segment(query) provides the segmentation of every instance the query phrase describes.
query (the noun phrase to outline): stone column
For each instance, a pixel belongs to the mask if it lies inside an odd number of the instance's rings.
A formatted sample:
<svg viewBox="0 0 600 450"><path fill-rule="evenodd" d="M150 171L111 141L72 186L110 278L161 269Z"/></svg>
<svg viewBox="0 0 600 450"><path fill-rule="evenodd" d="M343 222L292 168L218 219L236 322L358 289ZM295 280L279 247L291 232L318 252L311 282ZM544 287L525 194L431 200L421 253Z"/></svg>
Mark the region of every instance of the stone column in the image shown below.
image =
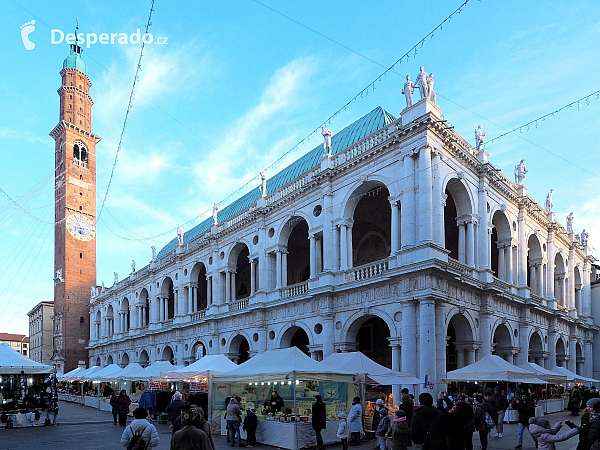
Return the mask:
<svg viewBox="0 0 600 450"><path fill-rule="evenodd" d="M458 259L460 263L466 264L466 225L463 221L457 224L458 228Z"/></svg>
<svg viewBox="0 0 600 450"><path fill-rule="evenodd" d="M491 268L489 264L489 254L488 249L491 236L488 232L487 194L487 188L486 175L482 173L480 176L478 190L478 207L479 223L477 240L478 246L478 266L480 270L486 270Z"/></svg>
<svg viewBox="0 0 600 450"><path fill-rule="evenodd" d="M340 270L340 245L341 247L340 238L340 228L336 225L332 225L333 243L333 270L336 272Z"/></svg>
<svg viewBox="0 0 600 450"><path fill-rule="evenodd" d="M576 371L576 337L574 336L570 336L569 341L569 358L567 368L571 371L575 373Z"/></svg>
<svg viewBox="0 0 600 450"><path fill-rule="evenodd" d="M326 272L337 271L334 261L335 255L334 230L331 228L333 217L332 215L333 211L333 195L328 189L323 196L323 213L322 211L323 229L322 244L324 251L322 252L323 258L321 271Z"/></svg>
<svg viewBox="0 0 600 450"><path fill-rule="evenodd" d="M520 347L518 355L518 365L523 365L528 362L529 350L529 329L527 323L529 320L527 311L527 318L522 319L521 323L519 325L519 347Z"/></svg>
<svg viewBox="0 0 600 450"><path fill-rule="evenodd" d="M556 343L557 333L554 331L549 331L548 336L548 349L549 353L548 360L548 369L551 370L556 366L558 366L557 360L556 347Z"/></svg>
<svg viewBox="0 0 600 450"><path fill-rule="evenodd" d="M437 373L436 366L436 344L435 329L436 323L435 316L435 301L432 299L421 299L419 302L420 323L419 324L419 335L420 339L419 346L419 357L420 379L425 380L426 375L429 382L437 383L436 374Z"/></svg>
<svg viewBox="0 0 600 450"><path fill-rule="evenodd" d="M420 150L419 155L419 244L429 243L433 241L432 228L432 211L433 207L432 198L432 185L431 150L428 146Z"/></svg>
<svg viewBox="0 0 600 450"><path fill-rule="evenodd" d="M186 293L186 311L188 315L193 313L194 312L193 307L193 292L191 286L187 285L189 286L184 287L184 289Z"/></svg>
<svg viewBox="0 0 600 450"><path fill-rule="evenodd" d="M316 238L314 233L309 233L309 259L310 275L310 279L315 279L317 270L316 265Z"/></svg>
<svg viewBox="0 0 600 450"><path fill-rule="evenodd" d="M584 342L584 354L587 364L584 364L585 369L583 375L591 378L593 375L592 370L593 346L593 341L587 338Z"/></svg>
<svg viewBox="0 0 600 450"><path fill-rule="evenodd" d="M538 296L542 297L543 295L543 267L541 262L535 266L536 278L536 292Z"/></svg>
<svg viewBox="0 0 600 450"><path fill-rule="evenodd" d="M251 286L251 290L250 295L254 295L255 291L256 291L256 279L255 281L256 273L255 269L256 263L256 259L250 259L250 266L251 272L250 276Z"/></svg>
<svg viewBox="0 0 600 450"><path fill-rule="evenodd" d="M266 291L271 289L270 280L270 269L271 257L266 253L265 249L266 235L264 227L261 227L259 231L258 270L258 290Z"/></svg>
<svg viewBox="0 0 600 450"><path fill-rule="evenodd" d="M433 171L433 186L432 197L433 209L432 213L433 229L433 242L442 248L444 245L444 210L445 200L442 200L442 157L439 151L434 151L433 154L432 165Z"/></svg>
<svg viewBox="0 0 600 450"><path fill-rule="evenodd" d="M352 233L352 229L353 223L349 223L347 226L347 242L348 248L347 253L348 259L347 263L349 269L353 267L353 246Z"/></svg>
<svg viewBox="0 0 600 450"><path fill-rule="evenodd" d="M505 258L504 258L506 250L506 246L503 246L498 248L498 270L497 277L501 280L505 281L506 279L506 275Z"/></svg>
<svg viewBox="0 0 600 450"><path fill-rule="evenodd" d="M276 258L276 289L280 289L282 286L282 257L281 250L277 249L275 254Z"/></svg>
<svg viewBox="0 0 600 450"><path fill-rule="evenodd" d="M323 358L325 358L334 352L334 320L333 316L328 315L323 317Z"/></svg>
<svg viewBox="0 0 600 450"><path fill-rule="evenodd" d="M323 246L323 241L320 237L316 237L315 245L316 249L316 259L315 257L316 265L316 273L317 275L323 272L323 260L325 255L324 254L322 246Z"/></svg>
<svg viewBox="0 0 600 450"><path fill-rule="evenodd" d="M513 248L512 244L513 243L509 244L507 248L506 259L506 282L510 284L513 284Z"/></svg>
<svg viewBox="0 0 600 450"><path fill-rule="evenodd" d="M391 369L395 371L400 371L400 348L401 338L388 338L390 348L391 348L392 361L392 365ZM400 386L395 384L392 388L392 392L394 396L394 403L398 405L401 403L400 390Z"/></svg>
<svg viewBox="0 0 600 450"><path fill-rule="evenodd" d="M394 255L399 249L399 213L398 202L391 197L387 197L390 203L391 209L391 255Z"/></svg>
<svg viewBox="0 0 600 450"><path fill-rule="evenodd" d="M288 254L287 250L283 250L281 256L282 260L281 265L282 265L281 270L281 281L282 287L284 287L288 286L288 270L287 272L288 264Z"/></svg>
<svg viewBox="0 0 600 450"><path fill-rule="evenodd" d="M464 348L460 347L457 346L457 369L459 369L465 366L465 357Z"/></svg>
<svg viewBox="0 0 600 450"><path fill-rule="evenodd" d="M231 301L231 276L232 274L230 270L226 268L225 273L225 303L229 304Z"/></svg>
<svg viewBox="0 0 600 450"><path fill-rule="evenodd" d="M212 276L207 275L206 277L207 283L207 308L211 306L213 303L213 294L212 296L213 291L212 280Z"/></svg>
<svg viewBox="0 0 600 450"><path fill-rule="evenodd" d="M418 376L417 367L417 358L416 319L416 302L413 300L407 300L402 303L402 340L401 363L401 370L405 372L411 372ZM404 385L403 387L412 389L412 386Z"/></svg>
<svg viewBox="0 0 600 450"><path fill-rule="evenodd" d="M475 356L476 352L475 348L470 347L470 348L467 349L467 365L469 365L475 363Z"/></svg>
<svg viewBox="0 0 600 450"><path fill-rule="evenodd" d="M347 231L348 229L347 224L343 223L339 225L340 227L340 271L344 271L348 269L348 235Z"/></svg>
<svg viewBox="0 0 600 450"><path fill-rule="evenodd" d="M474 227L475 219L472 218L467 221L466 246L466 264L474 268L475 262L475 248L474 250L475 238Z"/></svg>
<svg viewBox="0 0 600 450"><path fill-rule="evenodd" d="M554 281L555 274L554 267L555 256L554 253L554 244L553 233L554 229L551 225L548 229L547 250L548 259L547 282L547 293L546 298L549 300L555 300Z"/></svg>
<svg viewBox="0 0 600 450"><path fill-rule="evenodd" d="M230 297L232 302L234 302L237 300L237 296L236 275L236 269L231 272L230 282L231 286L230 285L231 291Z"/></svg>
<svg viewBox="0 0 600 450"><path fill-rule="evenodd" d="M414 164L414 160L411 154L406 154L403 159L404 189L402 199L401 232L402 234L401 239L402 249L414 247L416 240L416 227L415 220L416 216L415 197Z"/></svg>
<svg viewBox="0 0 600 450"><path fill-rule="evenodd" d="M523 287L527 286L527 247L526 236L525 213L524 205L522 203L519 207L518 220L518 234L519 238L517 270L518 274L518 286Z"/></svg>
<svg viewBox="0 0 600 450"><path fill-rule="evenodd" d="M575 285L574 266L575 268L574 259L574 248L572 245L569 250L568 265L569 280L568 281L567 303L569 312L570 315L577 316L576 312L575 301Z"/></svg>
<svg viewBox="0 0 600 450"><path fill-rule="evenodd" d="M479 358L491 354L492 350L492 341L490 321L491 316L490 312L493 311L492 294L485 294L481 307L479 318L480 319L479 334L479 339L481 343Z"/></svg>
<svg viewBox="0 0 600 450"><path fill-rule="evenodd" d="M583 270L582 291L582 315L585 317L591 317L591 273L590 260L586 258L584 262ZM585 359L589 362L592 359L587 359L587 355Z"/></svg>

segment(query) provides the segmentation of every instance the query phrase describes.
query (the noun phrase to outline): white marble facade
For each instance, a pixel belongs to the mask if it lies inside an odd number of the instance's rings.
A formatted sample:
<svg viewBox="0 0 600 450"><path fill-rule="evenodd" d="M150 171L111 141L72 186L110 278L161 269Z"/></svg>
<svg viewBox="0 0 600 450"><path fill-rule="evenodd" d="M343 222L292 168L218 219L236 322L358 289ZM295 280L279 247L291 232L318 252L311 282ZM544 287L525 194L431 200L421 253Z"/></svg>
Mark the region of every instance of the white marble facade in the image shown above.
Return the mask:
<svg viewBox="0 0 600 450"><path fill-rule="evenodd" d="M427 99L405 109L402 118L391 122L347 148L335 151L322 157L321 162L277 190L257 199L252 206L213 226L205 232L184 242L91 300L91 338L89 346L90 364L139 362L143 364L166 358L185 365L195 359L199 347L208 354L224 353L237 362L267 349L300 344L312 357L319 360L333 352L361 348L383 364L437 382L449 370L469 364L486 354L495 353L516 364L530 360L548 368L560 365L584 375L592 376L592 331L590 277L592 257L589 250L528 195L526 186L519 186L488 162L486 150L478 151L440 120L441 110Z"/></svg>

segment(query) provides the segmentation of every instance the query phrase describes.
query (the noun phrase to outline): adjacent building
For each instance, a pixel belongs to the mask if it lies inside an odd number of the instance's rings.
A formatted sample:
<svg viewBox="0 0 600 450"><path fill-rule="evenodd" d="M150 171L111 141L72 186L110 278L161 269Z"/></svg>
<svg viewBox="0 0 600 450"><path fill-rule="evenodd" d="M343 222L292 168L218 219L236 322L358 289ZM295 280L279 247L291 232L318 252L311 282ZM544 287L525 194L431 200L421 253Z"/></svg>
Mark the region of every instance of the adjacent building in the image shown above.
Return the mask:
<svg viewBox="0 0 600 450"><path fill-rule="evenodd" d="M27 357L29 357L29 339L26 335L6 333L0 333L0 343L6 342L17 351Z"/></svg>
<svg viewBox="0 0 600 450"><path fill-rule="evenodd" d="M136 362L144 365L162 359L186 365L202 354L224 354L239 363L268 349L297 346L318 361L333 352L360 350L372 359L393 369L410 372L435 384L450 370L461 368L492 352L517 365L531 360L545 367L564 366L583 375L592 376L593 326L591 299L591 264L595 261L585 240L575 235L572 219L565 227L553 213L551 200L543 207L527 194L524 164L516 154L514 182L489 161L487 151L474 147L447 125L436 103L424 98L394 117L379 106L332 136L330 155L319 145L285 169L165 246L147 265L107 289L93 294L90 303L89 365Z"/></svg>
<svg viewBox="0 0 600 450"><path fill-rule="evenodd" d="M35 361L45 364L52 365L53 347L53 331L54 309L54 302L50 301L44 301L39 303L28 313L29 321L29 358Z"/></svg>

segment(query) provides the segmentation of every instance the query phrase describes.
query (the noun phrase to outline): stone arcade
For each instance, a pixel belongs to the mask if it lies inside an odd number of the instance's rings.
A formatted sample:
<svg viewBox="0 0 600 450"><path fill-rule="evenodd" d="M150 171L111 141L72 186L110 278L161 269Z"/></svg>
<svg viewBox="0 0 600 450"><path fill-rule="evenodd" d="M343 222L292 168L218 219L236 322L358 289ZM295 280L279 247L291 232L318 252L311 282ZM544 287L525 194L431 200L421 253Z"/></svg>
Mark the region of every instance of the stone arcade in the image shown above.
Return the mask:
<svg viewBox="0 0 600 450"><path fill-rule="evenodd" d="M486 150L474 148L441 120L441 111L426 94L423 99L403 111L400 120L378 107L331 137L331 153L320 145L271 178L263 194L256 188L164 247L152 262L91 299L90 364L139 362L144 365L160 359L187 365L202 354L222 353L239 363L270 348L297 346L318 360L333 352L359 349L381 364L437 382L449 371L464 366L492 352L517 365L531 360L549 369L558 364L590 377L593 333L590 299L590 251L527 194L526 185L517 185L489 162Z"/></svg>

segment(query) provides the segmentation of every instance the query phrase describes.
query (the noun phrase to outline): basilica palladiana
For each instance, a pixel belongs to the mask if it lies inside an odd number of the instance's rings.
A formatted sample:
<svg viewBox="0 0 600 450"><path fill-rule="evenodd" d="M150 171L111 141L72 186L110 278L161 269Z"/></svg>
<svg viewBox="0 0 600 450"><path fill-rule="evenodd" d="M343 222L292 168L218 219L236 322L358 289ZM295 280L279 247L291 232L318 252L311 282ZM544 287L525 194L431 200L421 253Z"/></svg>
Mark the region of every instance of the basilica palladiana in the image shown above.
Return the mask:
<svg viewBox="0 0 600 450"><path fill-rule="evenodd" d="M268 349L296 346L318 361L334 352L359 350L385 366L438 382L450 371L469 364L492 352L517 365L532 361L550 369L559 365L585 376L592 376L592 330L590 276L593 259L585 234L573 229L572 219L554 217L551 193L543 206L527 195L526 163L515 158L515 171L507 176L489 161L481 132L476 134L475 148L443 121L434 97L422 99L405 109L398 120L379 106L332 136L324 129L325 145L320 145L221 210L192 229L184 230L153 257L150 263L119 282L92 295L90 309L89 365L136 362L146 365L160 359L186 365L205 354L225 354L238 364Z"/></svg>

